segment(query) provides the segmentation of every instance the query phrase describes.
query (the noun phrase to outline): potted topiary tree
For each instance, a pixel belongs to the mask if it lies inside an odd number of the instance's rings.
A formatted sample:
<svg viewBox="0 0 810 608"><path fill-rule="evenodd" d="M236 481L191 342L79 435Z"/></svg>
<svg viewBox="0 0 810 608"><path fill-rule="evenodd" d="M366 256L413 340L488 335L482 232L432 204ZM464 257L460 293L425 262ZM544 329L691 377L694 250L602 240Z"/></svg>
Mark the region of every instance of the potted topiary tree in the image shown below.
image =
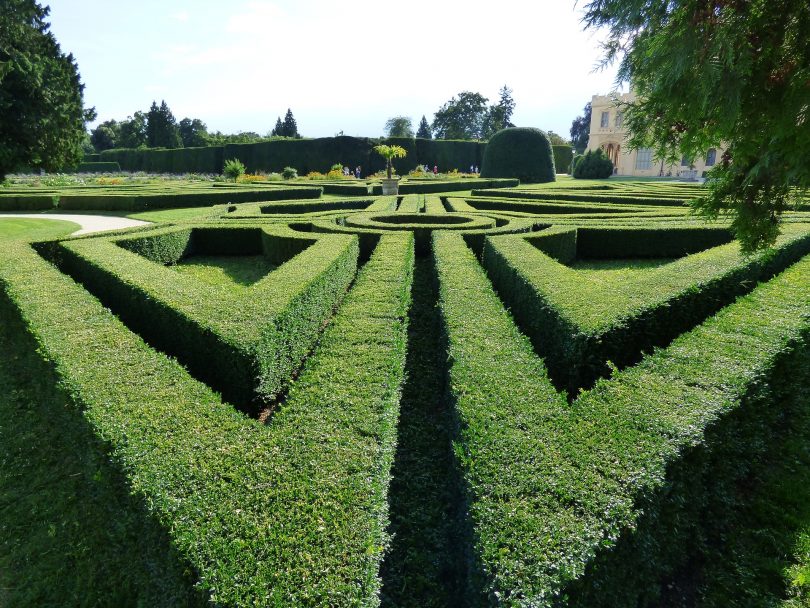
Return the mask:
<svg viewBox="0 0 810 608"><path fill-rule="evenodd" d="M392 177L392 158L404 158L407 153L405 149L399 146L379 145L374 147L374 151L387 160L387 164L386 168L387 174L387 179L382 179L382 191L383 195L394 195L398 194L398 184L399 180Z"/></svg>

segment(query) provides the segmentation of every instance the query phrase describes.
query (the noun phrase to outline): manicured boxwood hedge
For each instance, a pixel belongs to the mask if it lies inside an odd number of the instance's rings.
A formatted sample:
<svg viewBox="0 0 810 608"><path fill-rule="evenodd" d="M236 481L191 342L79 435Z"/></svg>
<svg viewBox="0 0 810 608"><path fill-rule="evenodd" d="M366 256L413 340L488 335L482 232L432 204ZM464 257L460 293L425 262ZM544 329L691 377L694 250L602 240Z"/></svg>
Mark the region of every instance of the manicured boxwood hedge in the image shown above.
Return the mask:
<svg viewBox="0 0 810 608"><path fill-rule="evenodd" d="M2 524L0 528L0 583L3 606L123 606L138 605L171 608L209 605L203 591L193 589L193 569L177 555L165 530L157 526L142 497L133 495L123 481L121 469L110 461L108 444L92 431L49 361L42 360L43 346L27 329L34 315L23 312L5 293L14 289L14 282L6 282L0 269L0 433L0 502L2 506ZM2 250L10 256L0 264L13 261L21 272L39 275L41 267L29 263L34 254L29 247L13 245ZM88 310L60 301L52 304L65 307L76 316L71 322L86 332L98 319L82 315ZM42 297L62 296L64 292L47 280L37 284Z"/></svg>
<svg viewBox="0 0 810 608"><path fill-rule="evenodd" d="M357 183L350 182L345 184L341 183L330 183L318 184L318 186L322 188L324 194L333 194L343 196L364 196L369 194L369 187L365 182Z"/></svg>
<svg viewBox="0 0 810 608"><path fill-rule="evenodd" d="M344 209L351 210L365 210L374 202L370 199L364 200L353 199L351 200L327 200L307 202L283 202L260 205L259 209L262 214L283 214L314 213L325 211Z"/></svg>
<svg viewBox="0 0 810 608"><path fill-rule="evenodd" d="M51 210L57 205L58 196L53 194L33 195L12 195L0 194L0 212L9 211L20 211Z"/></svg>
<svg viewBox="0 0 810 608"><path fill-rule="evenodd" d="M131 211L188 207L201 207L219 204L253 202L279 200L310 199L320 198L322 191L320 187L296 188L231 188L213 187L197 190L170 192L135 192L128 194L105 193L101 194L64 194L60 196L58 206L66 210L108 210Z"/></svg>
<svg viewBox="0 0 810 608"><path fill-rule="evenodd" d="M496 223L494 219L483 216L466 216L444 213L436 214L398 212L394 214L356 214L345 218L345 226L352 228L371 229L377 231L405 231L414 232L417 254L424 255L429 252L431 235L434 230L487 230L496 228ZM416 197L406 197L403 204L408 202L417 203Z"/></svg>
<svg viewBox="0 0 810 608"><path fill-rule="evenodd" d="M778 422L785 392L800 390L810 375L810 257L804 260L635 367L619 373L570 405L555 391L529 342L519 333L459 235L435 233L434 251L440 282L440 305L449 356L449 394L458 415L454 445L467 500L468 539L474 546L467 556L467 603L512 606L624 606L656 605L666 579L701 556L701 547L717 533L752 460L778 439Z"/></svg>
<svg viewBox="0 0 810 608"><path fill-rule="evenodd" d="M596 203L587 204L582 203L549 202L514 200L506 200L475 198L469 198L466 202L473 209L483 211L500 211L538 214L542 215L548 214L596 213L605 214L624 213L631 211L637 216L644 211L634 207L611 205Z"/></svg>
<svg viewBox="0 0 810 608"><path fill-rule="evenodd" d="M572 193L555 190L524 191L516 190L476 189L472 191L471 196L507 198L514 198L526 200L561 201L572 201L594 203L612 203L626 205L648 205L681 206L686 205L686 199L682 197L653 197L632 193L624 195L619 194L583 193Z"/></svg>
<svg viewBox="0 0 810 608"><path fill-rule="evenodd" d="M741 255L737 242L689 256L635 278L628 277L613 285L590 279L546 256L530 242L536 239L541 243L548 237L541 233L534 237L490 237L484 247L483 262L497 290L543 357L557 385L575 395L578 388L591 386L596 379L610 373L609 361L620 367L636 362L644 351L664 345L752 288L810 252L810 236L805 228L790 227L779 240L776 249L750 257ZM656 230L644 233L645 229L605 229L583 232L587 255L601 257L598 244L602 243L608 257L664 257L691 252L726 241L729 235L724 231L709 230L706 234L694 229L670 229L666 239ZM577 242L577 256L582 256Z"/></svg>
<svg viewBox="0 0 810 608"><path fill-rule="evenodd" d="M357 264L358 246L356 237L337 235L307 236L279 226L258 227L169 227L129 238L95 238L64 241L55 256L62 269L81 282L137 332L164 351L177 357L198 377L222 393L223 397L251 414L281 395L290 382L290 377L313 346L322 327L354 278ZM213 285L206 285L162 265L193 255L247 255L264 254L278 269L237 295Z"/></svg>
<svg viewBox="0 0 810 608"><path fill-rule="evenodd" d="M515 179L492 179L474 178L470 179L438 180L434 181L429 179L407 181L399 185L399 193L403 195L408 194L430 194L471 190L476 187L491 188L509 188L519 186L519 180ZM376 195L381 195L383 187L379 184L375 184L372 188L372 193Z"/></svg>
<svg viewBox="0 0 810 608"><path fill-rule="evenodd" d="M186 373L180 365L148 347L89 294L23 245L15 245L15 256L0 258L0 299L17 315L38 345L37 355L50 365L68 391L70 412L98 441L101 456L120 472L122 482L144 506L144 523L168 535L186 572L199 578L199 591L217 606L374 605L377 601L379 564L385 543L386 495L403 373L413 248L409 234L383 237L379 252L362 271L355 286L283 405L267 426L247 419ZM161 562L154 562L128 602L153 605L155 599L174 607L190 592L168 576ZM121 520L118 525L138 531L133 521ZM152 535L142 535L143 544L154 542ZM138 555L132 557L133 566L139 566ZM144 556L153 547L142 546Z"/></svg>

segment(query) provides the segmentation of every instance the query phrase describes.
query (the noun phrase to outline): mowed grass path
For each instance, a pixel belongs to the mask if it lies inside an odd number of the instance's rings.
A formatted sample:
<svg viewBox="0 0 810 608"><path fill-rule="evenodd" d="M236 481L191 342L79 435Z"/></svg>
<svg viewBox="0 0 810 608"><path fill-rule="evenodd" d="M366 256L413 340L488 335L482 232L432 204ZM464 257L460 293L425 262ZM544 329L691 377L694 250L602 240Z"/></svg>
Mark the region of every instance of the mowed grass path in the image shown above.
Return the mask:
<svg viewBox="0 0 810 608"><path fill-rule="evenodd" d="M80 229L79 225L75 223L61 220L51 220L20 218L0 218L0 242L7 240L21 240L30 241L50 239L68 235Z"/></svg>

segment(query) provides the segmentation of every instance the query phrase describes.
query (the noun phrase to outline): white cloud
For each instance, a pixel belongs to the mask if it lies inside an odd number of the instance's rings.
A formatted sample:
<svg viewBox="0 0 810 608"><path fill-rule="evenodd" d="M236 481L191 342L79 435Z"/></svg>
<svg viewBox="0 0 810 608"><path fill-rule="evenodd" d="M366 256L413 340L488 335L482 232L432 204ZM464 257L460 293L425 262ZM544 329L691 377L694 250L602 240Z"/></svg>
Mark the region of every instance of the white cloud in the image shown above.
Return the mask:
<svg viewBox="0 0 810 608"><path fill-rule="evenodd" d="M615 72L592 73L599 56L598 37L582 32L574 2L502 0L495 6L482 0L449 0L405 8L369 0L357 0L349 4L323 0L248 0L236 5L202 2L194 7L195 28L175 28L170 42L154 43L147 72L150 84L159 84L176 116L199 116L215 129L268 131L278 115L292 107L304 135L331 135L340 130L367 135L380 135L386 117L398 114L412 115L415 124L424 113L428 119L445 101L462 90L478 91L494 102L503 83L511 87L517 105L513 122L567 133L571 121L593 94L610 91Z"/></svg>

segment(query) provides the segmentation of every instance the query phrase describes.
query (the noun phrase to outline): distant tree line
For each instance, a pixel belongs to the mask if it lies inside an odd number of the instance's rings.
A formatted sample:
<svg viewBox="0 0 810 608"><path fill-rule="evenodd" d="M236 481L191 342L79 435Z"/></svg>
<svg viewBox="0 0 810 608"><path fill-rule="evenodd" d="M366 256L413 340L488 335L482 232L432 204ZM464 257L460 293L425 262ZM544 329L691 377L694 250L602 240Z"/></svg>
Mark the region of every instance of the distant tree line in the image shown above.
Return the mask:
<svg viewBox="0 0 810 608"><path fill-rule="evenodd" d="M97 127L90 131L89 144L95 152L116 148L175 148L223 145L230 143L254 143L280 137L300 138L296 121L289 108L283 121L279 117L273 130L266 137L254 132L241 132L234 134L225 134L219 131L209 132L206 124L198 118L184 118L178 122L164 99L159 106L154 100L148 112L137 111L122 121L110 120L100 123Z"/></svg>
<svg viewBox="0 0 810 608"><path fill-rule="evenodd" d="M512 95L512 90L505 85L499 91L499 100L494 105L488 105L489 99L477 92L463 91L449 100L436 111L432 125L423 114L415 134L417 138L432 139L487 140L502 129L516 126L510 121L516 105ZM388 119L385 125L385 134L389 137L414 137L413 123L409 116L396 116ZM547 135L553 145L568 145L570 142L552 131L548 131Z"/></svg>

